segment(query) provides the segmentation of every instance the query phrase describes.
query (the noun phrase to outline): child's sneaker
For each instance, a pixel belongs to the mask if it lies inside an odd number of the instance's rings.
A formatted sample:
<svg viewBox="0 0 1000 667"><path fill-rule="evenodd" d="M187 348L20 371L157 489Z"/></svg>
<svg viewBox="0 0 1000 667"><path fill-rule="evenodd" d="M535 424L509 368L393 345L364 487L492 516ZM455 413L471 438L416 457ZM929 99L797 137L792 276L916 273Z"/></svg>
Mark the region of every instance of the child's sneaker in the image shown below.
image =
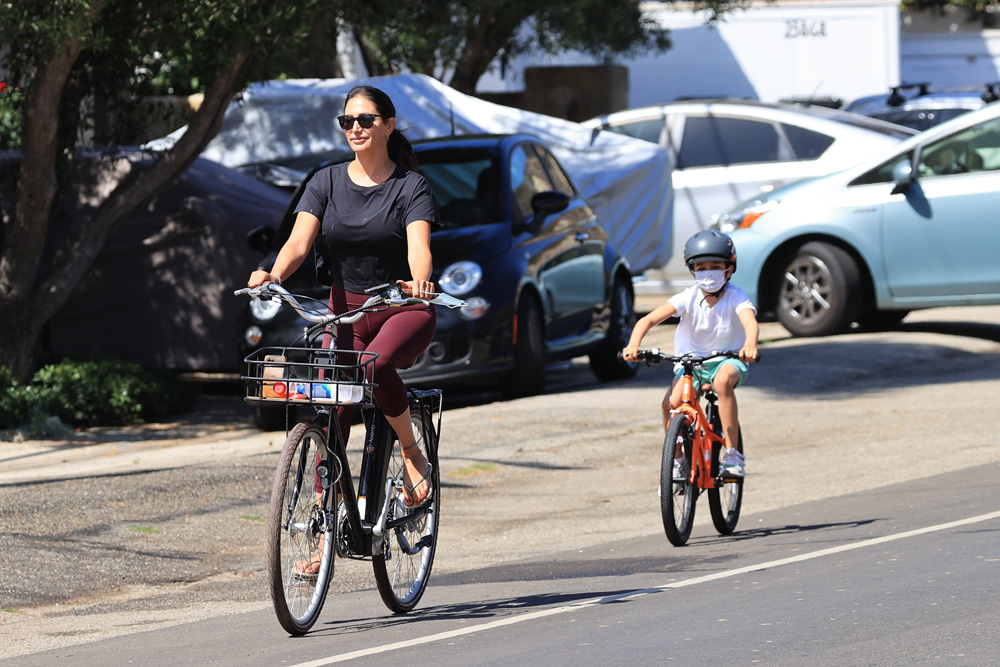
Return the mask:
<svg viewBox="0 0 1000 667"><path fill-rule="evenodd" d="M686 476L684 468L684 458L675 458L673 465L673 481L682 481L686 480Z"/></svg>
<svg viewBox="0 0 1000 667"><path fill-rule="evenodd" d="M725 451L722 463L720 474L725 477L736 477L741 478L745 476L745 464L743 454L735 448L730 448Z"/></svg>

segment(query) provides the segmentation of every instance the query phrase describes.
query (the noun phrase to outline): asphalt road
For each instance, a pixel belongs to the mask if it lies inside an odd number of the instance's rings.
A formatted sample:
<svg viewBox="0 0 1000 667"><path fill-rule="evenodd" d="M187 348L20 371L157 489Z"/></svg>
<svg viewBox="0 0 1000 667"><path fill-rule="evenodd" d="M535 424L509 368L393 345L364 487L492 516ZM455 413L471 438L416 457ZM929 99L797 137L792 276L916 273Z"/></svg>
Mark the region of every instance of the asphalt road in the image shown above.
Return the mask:
<svg viewBox="0 0 1000 667"><path fill-rule="evenodd" d="M318 631L305 640L287 640L268 609L262 548L266 497L281 435L248 431L232 398L206 401L210 411L169 426L87 432L66 443L0 444L0 550L6 562L0 574L0 655L35 665L59 656L81 665L99 657L157 655L156 664L253 664L294 663L408 640L407 662L500 662L602 657L603 662L653 664L668 654L694 661L710 646L713 656L750 661L747 645L766 652L765 663L866 663L848 648L874 650L878 638L904 631L881 665L944 656L945 637L969 636L964 656L973 664L985 664L973 638L995 646L997 637L981 599L995 606L998 553L996 517L873 546L863 541L995 512L1000 504L990 481L1000 459L996 434L1000 400L1000 308L970 308L917 312L896 332L860 333L820 340L790 340L777 325L764 325L765 359L739 394L750 472L739 533L727 539L714 535L704 503L689 547L674 549L662 536L656 494L661 435L657 407L668 375L650 368L630 382L596 386L582 362L553 373L549 394L517 401L492 402L489 396L455 391L445 418L443 528L431 588L416 614L392 618L381 606L366 563L341 567ZM782 566L773 563L833 546L850 550ZM660 327L651 342L669 346L671 327ZM468 632L487 622L499 627ZM766 642L760 627L775 629Z"/></svg>

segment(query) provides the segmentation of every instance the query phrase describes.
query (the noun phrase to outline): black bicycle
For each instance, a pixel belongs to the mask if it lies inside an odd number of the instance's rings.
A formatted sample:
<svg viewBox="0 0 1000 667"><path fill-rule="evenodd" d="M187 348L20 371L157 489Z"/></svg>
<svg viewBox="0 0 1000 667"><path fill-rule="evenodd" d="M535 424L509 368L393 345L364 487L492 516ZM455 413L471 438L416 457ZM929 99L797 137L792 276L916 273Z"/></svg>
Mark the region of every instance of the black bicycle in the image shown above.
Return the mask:
<svg viewBox="0 0 1000 667"><path fill-rule="evenodd" d="M300 404L314 408L315 415L289 428L274 477L268 522L268 570L270 590L277 618L284 629L294 635L304 634L317 622L335 572L335 557L371 560L380 596L391 611L404 614L415 607L426 589L436 548L440 498L438 453L442 408L442 390L408 390L411 418L417 444L429 462L430 501L413 509L404 500L403 456L397 436L372 399L372 369L377 353L336 350L336 325L356 322L367 313L413 303L433 303L453 308L465 303L442 293L427 301L404 296L397 286L386 285L369 290L370 298L358 309L340 314L329 314L324 303L308 308L299 301L309 298L291 294L278 285L266 284L260 287L239 289L234 293L262 299L280 299L313 324L304 331L302 347L262 348L247 356L246 401L284 404L288 412ZM356 491L335 408L349 404L362 410L366 433Z"/></svg>

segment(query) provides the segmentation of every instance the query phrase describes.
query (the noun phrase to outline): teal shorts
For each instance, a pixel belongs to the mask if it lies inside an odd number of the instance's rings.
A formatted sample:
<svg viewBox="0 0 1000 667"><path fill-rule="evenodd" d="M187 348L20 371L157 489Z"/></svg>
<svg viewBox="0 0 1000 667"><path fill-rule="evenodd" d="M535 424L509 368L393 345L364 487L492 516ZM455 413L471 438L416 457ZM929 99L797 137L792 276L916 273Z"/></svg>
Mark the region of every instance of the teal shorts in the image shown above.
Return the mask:
<svg viewBox="0 0 1000 667"><path fill-rule="evenodd" d="M694 385L697 388L706 383L710 383L714 386L714 379L723 364L728 364L733 366L737 370L739 379L735 387L738 387L745 383L748 376L748 368L746 363L739 359L727 358L721 358L708 361L704 363L702 367L696 367L694 373ZM680 378L683 374L683 367L675 366L674 378Z"/></svg>

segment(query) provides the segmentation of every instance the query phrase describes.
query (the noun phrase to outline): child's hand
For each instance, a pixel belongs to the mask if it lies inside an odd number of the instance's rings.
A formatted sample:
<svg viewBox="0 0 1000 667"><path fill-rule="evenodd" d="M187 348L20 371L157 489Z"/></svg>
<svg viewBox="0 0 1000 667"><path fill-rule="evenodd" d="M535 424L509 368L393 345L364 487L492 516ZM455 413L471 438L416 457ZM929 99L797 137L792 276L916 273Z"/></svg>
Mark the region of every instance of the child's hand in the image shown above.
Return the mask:
<svg viewBox="0 0 1000 667"><path fill-rule="evenodd" d="M634 345L630 345L623 348L621 353L623 361L633 362L638 361L638 357L639 347Z"/></svg>
<svg viewBox="0 0 1000 667"><path fill-rule="evenodd" d="M740 360L746 363L757 361L758 357L758 350L755 344L747 343L740 349L739 356Z"/></svg>

